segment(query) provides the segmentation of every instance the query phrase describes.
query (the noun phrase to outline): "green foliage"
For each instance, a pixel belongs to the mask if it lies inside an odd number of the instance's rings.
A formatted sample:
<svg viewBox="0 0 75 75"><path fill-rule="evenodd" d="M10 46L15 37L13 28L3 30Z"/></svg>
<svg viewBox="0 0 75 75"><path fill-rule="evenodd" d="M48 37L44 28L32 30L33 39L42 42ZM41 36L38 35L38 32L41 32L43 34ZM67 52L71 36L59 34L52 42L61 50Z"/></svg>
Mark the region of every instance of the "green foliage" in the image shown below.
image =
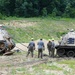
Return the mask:
<svg viewBox="0 0 75 75"><path fill-rule="evenodd" d="M22 14L21 15L25 17L27 16L27 7L28 3L26 2L24 2L21 7Z"/></svg>
<svg viewBox="0 0 75 75"><path fill-rule="evenodd" d="M75 16L75 1L73 0L0 0L0 13L5 15L8 16L12 16L25 17L29 17L40 16L40 15L42 16L46 16L50 14L52 15L50 16L56 17L54 16L68 17L74 18Z"/></svg>
<svg viewBox="0 0 75 75"><path fill-rule="evenodd" d="M75 8L71 8L70 12L71 11L70 13L70 17L74 18L75 16Z"/></svg>
<svg viewBox="0 0 75 75"><path fill-rule="evenodd" d="M57 10L55 7L52 12L52 16L55 17L56 16L58 11Z"/></svg>
<svg viewBox="0 0 75 75"><path fill-rule="evenodd" d="M14 75L16 74L16 71L13 69L12 68L11 74Z"/></svg>
<svg viewBox="0 0 75 75"><path fill-rule="evenodd" d="M46 8L43 8L42 12L42 16L46 17L47 16L47 12Z"/></svg>
<svg viewBox="0 0 75 75"><path fill-rule="evenodd" d="M5 16L0 13L0 20L5 20L6 16Z"/></svg>
<svg viewBox="0 0 75 75"><path fill-rule="evenodd" d="M61 35L62 37L63 35L67 33L65 32L60 32L62 31L56 33L56 34L59 39Z"/></svg>

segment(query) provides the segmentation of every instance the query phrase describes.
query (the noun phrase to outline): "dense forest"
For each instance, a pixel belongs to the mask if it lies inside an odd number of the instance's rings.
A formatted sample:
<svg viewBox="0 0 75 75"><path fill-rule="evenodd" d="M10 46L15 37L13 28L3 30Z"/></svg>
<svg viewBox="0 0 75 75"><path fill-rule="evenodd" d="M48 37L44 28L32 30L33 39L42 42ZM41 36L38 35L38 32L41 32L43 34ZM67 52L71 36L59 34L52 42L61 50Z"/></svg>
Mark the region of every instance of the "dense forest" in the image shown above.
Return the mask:
<svg viewBox="0 0 75 75"><path fill-rule="evenodd" d="M45 16L50 16L48 15L55 17L56 16L65 17L69 17L74 18L75 16L75 0L0 0L0 17L2 15L6 16L10 16L25 17L30 17Z"/></svg>

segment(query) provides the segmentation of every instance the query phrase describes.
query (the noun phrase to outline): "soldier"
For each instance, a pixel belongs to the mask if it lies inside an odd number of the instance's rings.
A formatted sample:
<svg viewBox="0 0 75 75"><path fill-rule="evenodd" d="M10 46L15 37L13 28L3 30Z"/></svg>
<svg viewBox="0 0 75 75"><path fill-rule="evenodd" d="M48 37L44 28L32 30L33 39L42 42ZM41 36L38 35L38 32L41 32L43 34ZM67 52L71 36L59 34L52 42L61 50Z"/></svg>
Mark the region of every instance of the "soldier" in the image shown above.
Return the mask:
<svg viewBox="0 0 75 75"><path fill-rule="evenodd" d="M43 58L43 49L45 49L44 44L44 43L41 38L40 40L37 45L38 45L38 58L39 58L41 54L41 58Z"/></svg>
<svg viewBox="0 0 75 75"><path fill-rule="evenodd" d="M27 48L28 48L28 50L27 57L30 53L31 51L31 55L33 58L33 53L35 49L35 44L33 40L33 38L31 38L31 42L29 44Z"/></svg>
<svg viewBox="0 0 75 75"><path fill-rule="evenodd" d="M51 55L51 51L52 43L50 39L49 40L47 44L48 51L49 53L49 57Z"/></svg>
<svg viewBox="0 0 75 75"><path fill-rule="evenodd" d="M52 46L51 47L52 51L52 55L50 56L54 57L55 47L54 39L52 39Z"/></svg>

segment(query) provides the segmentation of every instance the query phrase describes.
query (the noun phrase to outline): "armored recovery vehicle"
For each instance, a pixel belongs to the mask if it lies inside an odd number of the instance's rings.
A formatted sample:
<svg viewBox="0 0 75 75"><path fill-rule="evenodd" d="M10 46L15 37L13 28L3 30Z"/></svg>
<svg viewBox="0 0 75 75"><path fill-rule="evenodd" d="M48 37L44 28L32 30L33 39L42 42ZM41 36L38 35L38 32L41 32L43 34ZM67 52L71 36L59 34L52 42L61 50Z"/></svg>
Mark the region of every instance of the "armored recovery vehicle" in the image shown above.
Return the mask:
<svg viewBox="0 0 75 75"><path fill-rule="evenodd" d="M0 54L4 53L2 54L6 53L9 54L10 54L12 49L15 47L15 43L13 41L11 37L8 33L3 26L4 25L0 25ZM7 52L8 52L9 53L7 53Z"/></svg>
<svg viewBox="0 0 75 75"><path fill-rule="evenodd" d="M57 51L57 55L61 57L63 56L74 57L75 55L75 33L73 29L72 30L67 33L67 34L63 36L59 44L60 45L58 45L55 47Z"/></svg>

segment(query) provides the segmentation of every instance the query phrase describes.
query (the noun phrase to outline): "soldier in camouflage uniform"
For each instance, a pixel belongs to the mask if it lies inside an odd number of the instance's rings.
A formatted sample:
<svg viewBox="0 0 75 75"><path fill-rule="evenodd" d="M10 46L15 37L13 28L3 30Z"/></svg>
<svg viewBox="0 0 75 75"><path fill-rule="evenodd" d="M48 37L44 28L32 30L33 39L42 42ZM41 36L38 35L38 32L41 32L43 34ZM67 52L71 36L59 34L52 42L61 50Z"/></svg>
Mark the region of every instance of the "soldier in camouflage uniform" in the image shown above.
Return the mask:
<svg viewBox="0 0 75 75"><path fill-rule="evenodd" d="M51 48L52 54L51 56L54 57L55 47L54 39L52 39L52 44Z"/></svg>
<svg viewBox="0 0 75 75"><path fill-rule="evenodd" d="M49 40L47 44L47 47L49 54L50 57L52 53L51 52L52 43L50 39Z"/></svg>

